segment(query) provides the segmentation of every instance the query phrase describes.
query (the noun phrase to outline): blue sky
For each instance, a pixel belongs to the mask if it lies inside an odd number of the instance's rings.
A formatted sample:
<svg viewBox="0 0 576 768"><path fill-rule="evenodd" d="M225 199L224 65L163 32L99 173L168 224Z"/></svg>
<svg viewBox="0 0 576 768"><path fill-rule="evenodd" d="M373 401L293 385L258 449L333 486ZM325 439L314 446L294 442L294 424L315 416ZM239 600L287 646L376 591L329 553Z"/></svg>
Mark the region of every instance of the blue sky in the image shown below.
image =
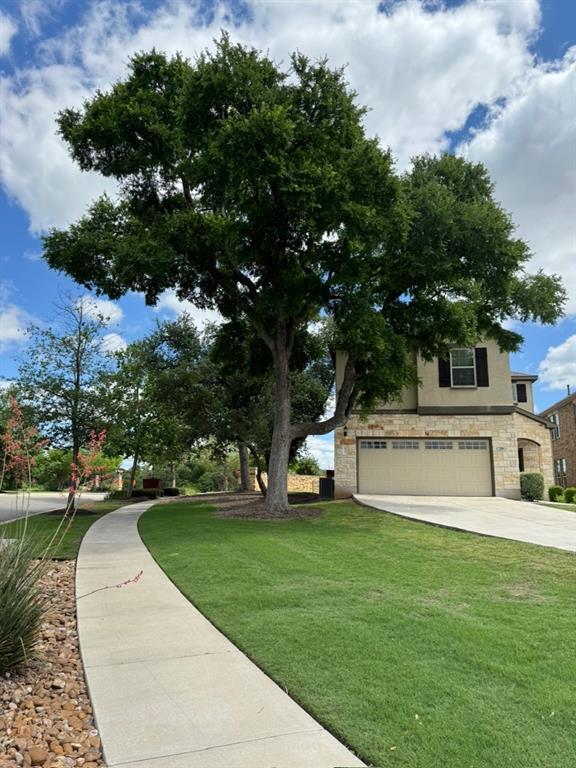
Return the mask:
<svg viewBox="0 0 576 768"><path fill-rule="evenodd" d="M415 0L376 3L369 0L306 2L262 0L218 4L188 0L148 0L128 2L105 0L4 0L0 5L0 72L2 80L2 131L0 153L0 377L13 378L19 356L26 353L23 330L29 322L49 323L54 315L53 302L66 292L82 293L72 281L51 271L42 261L40 235L50 226L63 227L78 217L93 198L109 187L94 175L78 172L55 133L54 116L59 109L80 104L96 87L105 88L123 74L129 53L153 47L194 56L226 27L235 39L269 50L278 61L297 48L312 56L327 54L334 65L346 64L348 77L362 102L371 106L366 128L392 149L399 168L407 168L415 153L451 151L485 163L494 178L496 195L511 213L521 236L528 240L534 254L531 267L562 274L571 294L567 316L556 327L516 326L525 336L524 348L511 359L513 369L541 373L536 389L536 407L543 409L563 396L569 383L576 390L576 260L575 255L576 117L576 4L571 0L469 0L465 2L419 2ZM145 307L141 296L129 295L111 309L114 320L106 331L111 349L145 334L159 317L173 317L188 307L168 292L155 309ZM310 447L326 467L332 463L330 438L313 438ZM199 324L212 316L193 310Z"/></svg>

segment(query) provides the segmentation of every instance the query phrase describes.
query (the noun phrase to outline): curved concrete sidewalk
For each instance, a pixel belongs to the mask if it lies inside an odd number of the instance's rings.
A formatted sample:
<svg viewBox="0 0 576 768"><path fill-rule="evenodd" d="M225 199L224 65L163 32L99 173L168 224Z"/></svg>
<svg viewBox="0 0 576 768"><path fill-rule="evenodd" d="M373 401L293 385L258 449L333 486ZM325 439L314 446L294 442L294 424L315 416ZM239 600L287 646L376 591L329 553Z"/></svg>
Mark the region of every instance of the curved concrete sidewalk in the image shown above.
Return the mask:
<svg viewBox="0 0 576 768"><path fill-rule="evenodd" d="M143 502L115 510L93 525L85 536L79 553L76 580L79 638L85 672L107 765L138 768L324 768L365 765L314 720L195 609L163 573L144 546L136 529L139 516L154 502ZM118 588L114 587L143 572L138 580Z"/></svg>
<svg viewBox="0 0 576 768"><path fill-rule="evenodd" d="M445 527L576 552L576 513L563 510L548 508L534 503L494 497L440 497L355 494L354 498L361 504L404 517Z"/></svg>

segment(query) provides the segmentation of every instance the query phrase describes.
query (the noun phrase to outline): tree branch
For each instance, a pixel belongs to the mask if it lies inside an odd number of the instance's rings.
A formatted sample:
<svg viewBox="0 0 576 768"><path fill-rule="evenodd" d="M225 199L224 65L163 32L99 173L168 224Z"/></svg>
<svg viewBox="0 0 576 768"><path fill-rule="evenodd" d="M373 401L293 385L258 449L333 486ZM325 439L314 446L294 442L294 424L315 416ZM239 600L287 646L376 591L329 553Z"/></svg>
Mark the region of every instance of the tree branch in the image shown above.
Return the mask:
<svg viewBox="0 0 576 768"><path fill-rule="evenodd" d="M300 438L310 435L320 435L327 434L337 428L343 426L346 422L352 409L355 400L356 394L355 384L356 380L356 368L355 359L351 354L347 360L342 384L337 394L336 408L333 416L326 420L321 422L305 422L292 425L291 431L292 439Z"/></svg>

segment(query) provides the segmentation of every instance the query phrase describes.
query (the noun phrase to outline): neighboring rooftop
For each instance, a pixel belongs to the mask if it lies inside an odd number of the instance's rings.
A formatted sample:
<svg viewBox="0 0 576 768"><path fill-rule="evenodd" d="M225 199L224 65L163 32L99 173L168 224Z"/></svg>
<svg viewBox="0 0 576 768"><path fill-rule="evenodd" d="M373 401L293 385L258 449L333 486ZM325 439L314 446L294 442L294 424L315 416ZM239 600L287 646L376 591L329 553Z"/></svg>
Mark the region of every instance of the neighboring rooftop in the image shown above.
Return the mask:
<svg viewBox="0 0 576 768"><path fill-rule="evenodd" d="M542 411L539 415L544 416L563 407L571 402L576 402L576 392L575 392L568 395Z"/></svg>

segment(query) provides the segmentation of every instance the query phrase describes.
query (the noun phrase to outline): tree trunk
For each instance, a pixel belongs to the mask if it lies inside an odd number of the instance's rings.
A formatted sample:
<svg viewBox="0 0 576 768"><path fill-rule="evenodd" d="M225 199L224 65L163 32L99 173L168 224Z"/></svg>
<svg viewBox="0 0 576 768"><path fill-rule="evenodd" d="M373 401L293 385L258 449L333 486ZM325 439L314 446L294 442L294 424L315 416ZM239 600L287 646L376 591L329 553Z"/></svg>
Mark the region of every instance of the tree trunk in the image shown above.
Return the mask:
<svg viewBox="0 0 576 768"><path fill-rule="evenodd" d="M248 449L245 443L240 442L238 446L240 469L240 479L241 491L247 492L251 490L249 462L249 456Z"/></svg>
<svg viewBox="0 0 576 768"><path fill-rule="evenodd" d="M72 464L66 509L66 514L70 515L76 512L76 497L78 489L78 477L79 465L78 467L80 449L79 448L79 442L76 436L73 437L72 455L71 464Z"/></svg>
<svg viewBox="0 0 576 768"><path fill-rule="evenodd" d="M174 461L172 461L171 463L170 461L171 475L171 483L173 488L177 487L176 470L176 465Z"/></svg>
<svg viewBox="0 0 576 768"><path fill-rule="evenodd" d="M290 385L289 356L287 345L280 339L275 348L274 359L275 403L274 414L274 424L268 468L268 485L265 503L266 510L270 515L281 516L289 512L287 485L288 468L290 448L292 440L291 429L291 396Z"/></svg>
<svg viewBox="0 0 576 768"><path fill-rule="evenodd" d="M129 485L127 491L127 498L131 498L133 491L135 483L135 478L138 464L139 456L139 445L137 444L135 448L133 460L130 472Z"/></svg>

